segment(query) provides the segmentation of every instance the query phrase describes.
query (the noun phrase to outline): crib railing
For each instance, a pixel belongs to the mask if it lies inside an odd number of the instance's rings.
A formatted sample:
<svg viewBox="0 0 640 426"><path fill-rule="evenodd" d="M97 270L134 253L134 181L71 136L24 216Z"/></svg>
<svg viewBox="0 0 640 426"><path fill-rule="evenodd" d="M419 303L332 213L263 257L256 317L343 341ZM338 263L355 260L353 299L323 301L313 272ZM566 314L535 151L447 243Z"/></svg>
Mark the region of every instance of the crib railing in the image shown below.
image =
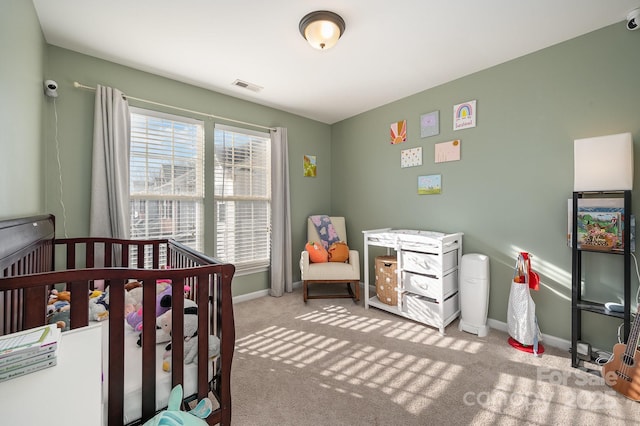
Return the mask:
<svg viewBox="0 0 640 426"><path fill-rule="evenodd" d="M49 215L0 222L0 335L46 324L46 310L49 293L53 287L63 286L71 292L70 317L70 329L87 325L89 321L88 293L101 281L110 288L109 339L109 356L111 367L109 373L109 424L117 424L122 417L123 377L124 368L118 364L123 358L124 320L111 320L124 317L124 284L131 279L143 281L143 306L152 301L155 308L156 280L167 279L172 281L174 302L172 346L175 353L183 353L183 317L184 295L206 309L198 309L198 330L207 329L221 339L220 355L212 364L214 380L207 383L207 362L198 363L198 399L213 394L221 406L206 420L210 424L220 423L228 424L231 416L230 373L235 338L231 286L235 268L191 249L175 241L166 239L141 241L100 238L73 238L55 239L54 217ZM154 361L145 363L150 370L143 373L143 419L153 414L155 397ZM143 346L143 360L155 360L155 327L144 327L142 332ZM199 359L207 360L206 333L199 333ZM182 383L184 371L181 363L177 363L172 370L172 383ZM143 324L155 324L154 309L143 308Z"/></svg>

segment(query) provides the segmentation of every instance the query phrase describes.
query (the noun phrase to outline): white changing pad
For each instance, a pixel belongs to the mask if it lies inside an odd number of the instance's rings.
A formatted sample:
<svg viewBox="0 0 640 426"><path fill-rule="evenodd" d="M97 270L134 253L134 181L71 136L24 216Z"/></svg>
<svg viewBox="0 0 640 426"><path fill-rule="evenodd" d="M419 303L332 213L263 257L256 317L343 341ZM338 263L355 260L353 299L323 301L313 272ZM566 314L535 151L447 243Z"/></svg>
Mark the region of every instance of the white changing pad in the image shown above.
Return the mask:
<svg viewBox="0 0 640 426"><path fill-rule="evenodd" d="M378 232L365 232L369 240L370 241L379 243L379 245L394 248L401 242L404 248L409 248L413 245L420 247L430 246L437 247L441 239L447 235L441 232L399 229L396 230L385 230Z"/></svg>
<svg viewBox="0 0 640 426"><path fill-rule="evenodd" d="M142 393L141 389L142 383L142 350L137 344L139 333L133 330L129 325L125 323L125 335L124 339L125 353L124 392L123 425L141 418L142 413ZM165 408L168 404L169 395L171 390L171 374L162 370L162 359L167 343L157 344L156 355L156 411ZM102 322L103 362L103 423L106 424L107 414L108 388L107 380L109 364L107 348L108 349L109 321ZM184 366L184 395L188 396L197 393L197 366L194 362ZM212 381L213 375L212 368L209 368L208 380Z"/></svg>

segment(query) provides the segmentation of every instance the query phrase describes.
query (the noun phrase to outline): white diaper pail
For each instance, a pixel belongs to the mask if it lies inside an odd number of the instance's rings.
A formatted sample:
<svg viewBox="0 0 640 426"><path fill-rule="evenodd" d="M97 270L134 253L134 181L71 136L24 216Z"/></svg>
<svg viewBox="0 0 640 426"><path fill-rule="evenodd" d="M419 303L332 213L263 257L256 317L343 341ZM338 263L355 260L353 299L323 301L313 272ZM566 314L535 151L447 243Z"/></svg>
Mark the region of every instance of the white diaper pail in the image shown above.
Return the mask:
<svg viewBox="0 0 640 426"><path fill-rule="evenodd" d="M472 253L463 255L461 261L459 286L461 315L460 313L459 329L466 332L476 334L480 337L484 337L488 334L489 328L487 324L489 289L489 279L490 275L489 262L489 257L481 254Z"/></svg>

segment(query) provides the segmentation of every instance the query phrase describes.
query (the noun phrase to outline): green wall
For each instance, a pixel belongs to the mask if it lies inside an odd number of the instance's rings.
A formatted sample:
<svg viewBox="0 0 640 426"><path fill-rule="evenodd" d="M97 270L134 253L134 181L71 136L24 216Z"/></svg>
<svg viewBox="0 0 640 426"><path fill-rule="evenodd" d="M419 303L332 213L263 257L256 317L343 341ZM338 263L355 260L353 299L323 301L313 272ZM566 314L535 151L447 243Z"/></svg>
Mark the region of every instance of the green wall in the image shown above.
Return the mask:
<svg viewBox="0 0 640 426"><path fill-rule="evenodd" d="M464 232L464 253L482 253L490 256L491 278L489 317L505 323L513 267L518 251L533 253L533 266L542 276L542 289L533 294L541 332L570 340L571 252L566 243L567 223L567 201L573 191L573 139L625 132L632 132L636 146L640 143L640 119L637 111L640 33L627 31L621 23L606 28L380 107L332 125L332 195L333 213L347 216L349 223L349 243L362 251L362 230L386 227ZM585 291L597 300L608 301L622 296L622 257L597 254L584 261L589 271ZM618 322L584 313L586 323L584 336L607 348L614 342ZM477 99L477 124L475 128L453 131L453 105ZM434 143L461 139L461 161L434 164ZM440 135L420 138L419 118L422 113L440 110ZM442 195L417 195L417 176L442 174ZM400 150L423 147L423 165L411 168L400 168ZM389 123L407 119L408 137L405 143L390 145ZM640 195L636 189L633 195L633 211L640 211ZM639 165L640 148L635 147L635 162ZM606 152L594 153L606 164ZM632 281L634 296L638 282L634 274Z"/></svg>
<svg viewBox="0 0 640 426"><path fill-rule="evenodd" d="M33 5L30 1L16 0L3 0L0 4L0 71L0 156L0 218L31 215L41 213L43 208L42 175L42 145L41 122L43 99L43 66L45 55L45 43Z"/></svg>

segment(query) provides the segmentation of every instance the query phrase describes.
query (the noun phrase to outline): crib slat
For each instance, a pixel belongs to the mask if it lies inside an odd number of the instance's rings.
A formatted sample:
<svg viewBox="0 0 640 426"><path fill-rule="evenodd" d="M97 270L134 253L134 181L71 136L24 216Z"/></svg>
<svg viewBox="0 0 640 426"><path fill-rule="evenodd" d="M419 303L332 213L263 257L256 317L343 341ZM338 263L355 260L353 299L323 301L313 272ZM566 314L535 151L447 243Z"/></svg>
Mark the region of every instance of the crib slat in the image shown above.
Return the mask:
<svg viewBox="0 0 640 426"><path fill-rule="evenodd" d="M89 311L88 302L84 302L88 300L89 285L89 281L83 281L81 282L71 282L69 285L69 289L71 293L71 298L72 302L75 300L81 301L81 303L71 303L71 313L70 317L71 325L73 329L89 325L88 322Z"/></svg>
<svg viewBox="0 0 640 426"><path fill-rule="evenodd" d="M86 247L86 267L89 268L93 268L95 265L95 242L87 242Z"/></svg>
<svg viewBox="0 0 640 426"><path fill-rule="evenodd" d="M209 389L208 380L208 369L213 366L208 357L209 334L208 319L211 314L208 300L209 294L209 274L201 274L196 277L196 285L196 298L198 306L198 354L197 377L197 391L199 400L207 397Z"/></svg>
<svg viewBox="0 0 640 426"><path fill-rule="evenodd" d="M155 374L156 370L155 343L155 327L146 326L149 324L155 324L155 315L156 283L151 280L146 280L143 284L143 323L142 350L143 354L142 369L142 417L143 421L150 419L155 414L156 386L156 381Z"/></svg>
<svg viewBox="0 0 640 426"><path fill-rule="evenodd" d="M32 328L40 326L45 323L46 309L45 301L47 300L47 292L45 287L36 287L32 288L26 288L23 293L24 301L23 305L25 321L23 325L24 329Z"/></svg>
<svg viewBox="0 0 640 426"><path fill-rule="evenodd" d="M184 354L184 307L183 282L177 282L172 285L172 338L171 347L172 355L177 353L180 360L184 357L178 354ZM172 356L172 363L171 367L172 379L172 387L183 382L184 370L184 364L181 362L175 362L176 357Z"/></svg>
<svg viewBox="0 0 640 426"><path fill-rule="evenodd" d="M121 319L124 318L124 280L111 280L110 301L108 350L109 354L108 392L109 394L108 417L108 426L117 426L122 425L124 412L124 321Z"/></svg>

